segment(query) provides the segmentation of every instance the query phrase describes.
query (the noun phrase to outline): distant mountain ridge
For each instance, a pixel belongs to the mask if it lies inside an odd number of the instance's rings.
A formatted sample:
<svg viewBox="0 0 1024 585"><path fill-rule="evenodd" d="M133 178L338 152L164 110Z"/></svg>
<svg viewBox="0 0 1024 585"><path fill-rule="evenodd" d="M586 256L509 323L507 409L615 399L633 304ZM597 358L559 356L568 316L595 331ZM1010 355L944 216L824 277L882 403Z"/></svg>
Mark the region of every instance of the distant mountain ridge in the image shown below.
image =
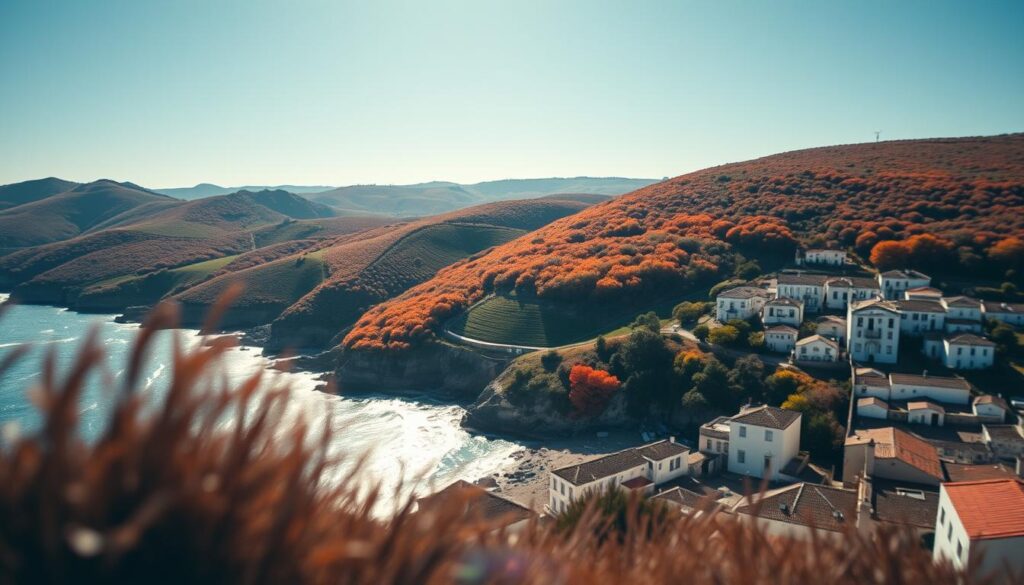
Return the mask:
<svg viewBox="0 0 1024 585"><path fill-rule="evenodd" d="M569 178L510 179L467 184L439 181L408 185L358 185L342 187L321 193L307 195L310 199L331 206L345 213L368 213L389 215L397 217L410 217L443 213L478 204L504 200L528 199L567 194L582 194L615 196L630 192L657 182L652 179L638 179L615 177L575 177Z"/></svg>
<svg viewBox="0 0 1024 585"><path fill-rule="evenodd" d="M272 191L285 191L297 194L318 193L331 190L332 186L269 185L257 186L250 185L235 187L224 187L210 183L201 183L191 187L153 189L154 192L181 199L190 200L213 196L230 194L240 191L246 191L255 192L267 190Z"/></svg>

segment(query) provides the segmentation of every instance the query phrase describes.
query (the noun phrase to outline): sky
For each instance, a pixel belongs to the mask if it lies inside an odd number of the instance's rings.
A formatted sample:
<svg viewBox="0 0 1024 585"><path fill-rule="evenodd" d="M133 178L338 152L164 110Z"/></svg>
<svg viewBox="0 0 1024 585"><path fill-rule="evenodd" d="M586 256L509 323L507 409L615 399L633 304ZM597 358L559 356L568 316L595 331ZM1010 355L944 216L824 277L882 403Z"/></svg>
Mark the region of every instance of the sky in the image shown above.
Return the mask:
<svg viewBox="0 0 1024 585"><path fill-rule="evenodd" d="M80 181L109 178L160 188L211 182L227 186L254 184L348 185L587 175L656 178L805 147L873 141L878 129L883 139L1000 134L1024 129L1024 2L872 1L655 1L461 0L271 1L267 0L87 1L3 0L0 4L0 184L48 176Z"/></svg>

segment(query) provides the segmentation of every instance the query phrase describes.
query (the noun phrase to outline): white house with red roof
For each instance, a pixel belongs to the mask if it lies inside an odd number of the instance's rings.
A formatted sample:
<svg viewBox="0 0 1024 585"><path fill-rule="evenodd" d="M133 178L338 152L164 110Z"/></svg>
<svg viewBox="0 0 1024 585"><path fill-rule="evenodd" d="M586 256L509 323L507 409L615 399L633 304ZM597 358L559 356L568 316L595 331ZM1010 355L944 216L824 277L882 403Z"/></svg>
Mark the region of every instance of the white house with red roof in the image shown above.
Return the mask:
<svg viewBox="0 0 1024 585"><path fill-rule="evenodd" d="M995 479L941 484L935 530L933 557L937 562L949 562L958 568L968 567L972 562L980 562L980 573L996 572L1006 566L1024 575L1024 489L1024 483L1019 479Z"/></svg>

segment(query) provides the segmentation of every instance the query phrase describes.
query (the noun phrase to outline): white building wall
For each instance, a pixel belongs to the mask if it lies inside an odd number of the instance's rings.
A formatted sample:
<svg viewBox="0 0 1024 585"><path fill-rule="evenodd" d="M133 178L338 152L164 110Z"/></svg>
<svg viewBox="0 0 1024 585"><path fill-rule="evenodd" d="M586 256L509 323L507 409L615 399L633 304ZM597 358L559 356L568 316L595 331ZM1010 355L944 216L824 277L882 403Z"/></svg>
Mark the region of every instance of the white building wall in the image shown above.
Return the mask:
<svg viewBox="0 0 1024 585"><path fill-rule="evenodd" d="M941 313L908 311L903 309L900 314L900 326L901 334L918 336L930 331L942 331L945 326L945 314Z"/></svg>
<svg viewBox="0 0 1024 585"><path fill-rule="evenodd" d="M792 284L777 284L777 296L795 299L803 302L805 310L812 313L820 311L824 300L824 285Z"/></svg>
<svg viewBox="0 0 1024 585"><path fill-rule="evenodd" d="M827 343L819 340L796 346L795 358L799 361L812 362L834 362L838 360L838 353L836 349Z"/></svg>
<svg viewBox="0 0 1024 585"><path fill-rule="evenodd" d="M861 406L857 406L857 414L862 417L885 420L888 416L888 410L877 405L871 404L873 405Z"/></svg>
<svg viewBox="0 0 1024 585"><path fill-rule="evenodd" d="M723 323L733 319L738 319L747 320L759 314L767 299L760 297L755 297L744 299L724 298L720 296L717 300L716 307L716 319Z"/></svg>
<svg viewBox="0 0 1024 585"><path fill-rule="evenodd" d="M653 475L651 477L655 484L660 484L680 477L688 474L687 455L681 454L661 461L649 462L653 467Z"/></svg>
<svg viewBox="0 0 1024 585"><path fill-rule="evenodd" d="M999 321L1015 326L1024 326L1024 312L1018 313L1014 313L992 312L985 312L985 318L988 319Z"/></svg>
<svg viewBox="0 0 1024 585"><path fill-rule="evenodd" d="M795 346L796 336L792 334L765 332L765 343L767 348L771 351L781 353L788 353L792 351Z"/></svg>
<svg viewBox="0 0 1024 585"><path fill-rule="evenodd" d="M970 346L950 343L947 339L944 344L945 352L945 357L944 362L947 367L953 369L983 369L991 367L994 362L994 347Z"/></svg>
<svg viewBox="0 0 1024 585"><path fill-rule="evenodd" d="M789 325L798 328L803 320L803 308L800 306L795 306L788 304L774 303L768 302L762 310L762 320L765 325Z"/></svg>
<svg viewBox="0 0 1024 585"><path fill-rule="evenodd" d="M908 422L911 424L919 424L933 426L944 426L944 413L933 409L928 408L924 409L916 409L908 412Z"/></svg>
<svg viewBox="0 0 1024 585"><path fill-rule="evenodd" d="M897 278L887 277L879 274L879 285L884 298L892 300L899 299L904 297L904 292L909 289L929 286L931 281L930 278Z"/></svg>
<svg viewBox="0 0 1024 585"><path fill-rule="evenodd" d="M1005 420L1006 411L994 404L975 404L972 409L975 414L981 416L996 417L1000 420Z"/></svg>
<svg viewBox="0 0 1024 585"><path fill-rule="evenodd" d="M948 496L944 487L940 487L935 536L933 550L933 558L936 562L949 561L954 567L963 568L967 565L970 552L970 541L959 517Z"/></svg>
<svg viewBox="0 0 1024 585"><path fill-rule="evenodd" d="M771 456L770 480L775 481L780 479L780 471L799 451L799 431L801 422L799 419L784 430L772 429L734 422L730 426L728 470L734 473L763 479L764 474L765 456ZM765 441L765 431L772 431L772 441ZM746 428L746 437L740 436L743 428ZM743 462L739 461L742 454Z"/></svg>
<svg viewBox="0 0 1024 585"><path fill-rule="evenodd" d="M874 308L866 308L853 312L851 308L847 318L847 349L852 359L859 362L897 363L898 358L899 336L899 315L885 310Z"/></svg>
<svg viewBox="0 0 1024 585"><path fill-rule="evenodd" d="M920 384L891 383L891 398L897 400L910 400L926 398L936 401L954 404L968 404L970 400L970 391L952 388L937 387ZM881 396L879 398L887 399Z"/></svg>

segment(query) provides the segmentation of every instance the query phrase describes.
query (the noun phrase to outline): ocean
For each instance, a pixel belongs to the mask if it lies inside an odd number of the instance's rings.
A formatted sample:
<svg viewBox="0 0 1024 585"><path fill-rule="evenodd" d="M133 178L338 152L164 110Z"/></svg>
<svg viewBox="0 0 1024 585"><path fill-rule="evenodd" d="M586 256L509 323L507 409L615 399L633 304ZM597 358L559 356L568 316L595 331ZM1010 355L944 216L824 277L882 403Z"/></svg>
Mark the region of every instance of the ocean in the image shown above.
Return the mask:
<svg viewBox="0 0 1024 585"><path fill-rule="evenodd" d="M332 452L344 454L348 462L366 453L362 481L380 483L386 494L402 483L406 493L438 489L457 479L472 480L513 466L512 454L522 446L514 442L471 435L458 426L464 410L459 406L421 398L415 399L378 396L342 397L314 390L319 383L314 373L269 371L272 360L262 356L258 348L230 350L222 366L229 381L240 382L261 367L268 370L264 385L284 383L292 390L286 420L300 415L314 428L321 428L327 416L331 417ZM113 315L82 314L49 306L15 306L0 319L0 360L20 344L32 343L32 350L0 379L0 444L20 433L32 433L42 422L27 392L41 377L41 361L47 352L54 352L59 373L67 371L83 338L95 326L107 356L106 372L90 377L80 405L81 431L86 439L97 436L108 420L113 390L119 387L138 325L116 323ZM159 332L144 368L145 392L157 401L167 388L172 344L176 335L185 344L199 343L197 331L185 329ZM347 473L349 468L342 467L332 471L337 478ZM0 303L7 299L0 294Z"/></svg>

